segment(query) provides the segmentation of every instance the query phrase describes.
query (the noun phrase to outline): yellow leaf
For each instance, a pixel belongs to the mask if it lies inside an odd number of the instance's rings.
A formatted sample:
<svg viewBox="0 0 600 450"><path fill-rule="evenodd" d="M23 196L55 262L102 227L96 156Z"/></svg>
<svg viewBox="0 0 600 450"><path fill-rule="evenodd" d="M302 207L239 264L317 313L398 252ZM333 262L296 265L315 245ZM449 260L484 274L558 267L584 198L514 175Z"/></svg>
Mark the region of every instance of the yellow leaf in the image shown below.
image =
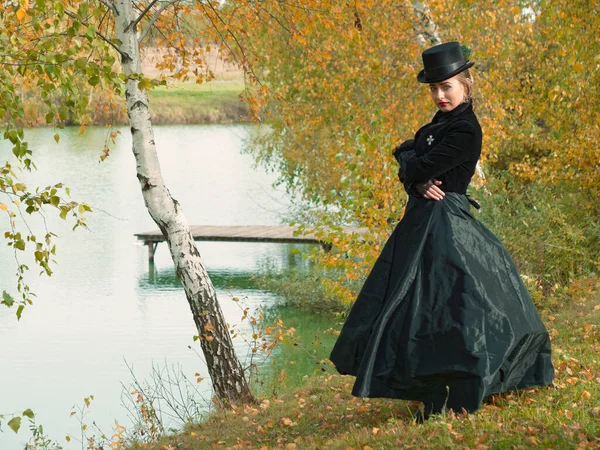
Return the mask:
<svg viewBox="0 0 600 450"><path fill-rule="evenodd" d="M293 426L294 423L293 422L290 418L286 417L285 417L281 419L281 423L286 426Z"/></svg>
<svg viewBox="0 0 600 450"><path fill-rule="evenodd" d="M21 8L16 13L17 19L20 21L22 21L25 17L27 15L25 10Z"/></svg>
<svg viewBox="0 0 600 450"><path fill-rule="evenodd" d="M8 210L8 206L6 204L2 203L0 203L0 210L6 211Z"/></svg>
<svg viewBox="0 0 600 450"><path fill-rule="evenodd" d="M591 398L591 394L587 391L584 390L582 394L582 397L586 399L587 399Z"/></svg>

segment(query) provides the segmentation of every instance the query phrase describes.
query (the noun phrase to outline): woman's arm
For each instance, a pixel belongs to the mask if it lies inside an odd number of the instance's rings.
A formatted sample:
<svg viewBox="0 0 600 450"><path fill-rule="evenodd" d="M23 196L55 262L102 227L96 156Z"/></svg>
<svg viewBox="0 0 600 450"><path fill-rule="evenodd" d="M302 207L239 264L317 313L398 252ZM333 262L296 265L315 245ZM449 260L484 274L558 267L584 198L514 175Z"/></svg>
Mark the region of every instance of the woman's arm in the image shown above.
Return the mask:
<svg viewBox="0 0 600 450"><path fill-rule="evenodd" d="M469 159L478 146L477 141L480 137L474 128L469 122L460 120L452 124L440 142L424 155L420 157L402 158L401 171L401 177L404 182L428 181L436 178L440 175L457 166Z"/></svg>
<svg viewBox="0 0 600 450"><path fill-rule="evenodd" d="M403 142L399 145L393 150L393 154L397 161L400 162L399 155L402 153L409 151L414 150L414 144L415 140L414 139L410 139Z"/></svg>

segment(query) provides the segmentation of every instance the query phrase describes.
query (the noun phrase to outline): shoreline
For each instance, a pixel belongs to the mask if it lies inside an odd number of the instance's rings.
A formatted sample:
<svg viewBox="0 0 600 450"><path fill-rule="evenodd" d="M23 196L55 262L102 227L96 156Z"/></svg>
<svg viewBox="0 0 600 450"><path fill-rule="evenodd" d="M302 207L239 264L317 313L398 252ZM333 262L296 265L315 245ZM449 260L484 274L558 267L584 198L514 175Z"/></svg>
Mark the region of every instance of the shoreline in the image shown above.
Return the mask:
<svg viewBox="0 0 600 450"><path fill-rule="evenodd" d="M244 81L239 80L213 81L201 84L191 83L178 83L166 86L160 86L148 92L151 118L153 125L229 124L249 122L249 106L240 98L245 89ZM106 97L104 93L100 93L92 97L88 108L90 119L85 126L125 126L129 123L124 98L116 98ZM24 106L27 128L55 127L59 124L66 126L80 126L82 121L78 118L72 117L65 121L47 124L45 118L46 111L41 103L34 98L25 101Z"/></svg>

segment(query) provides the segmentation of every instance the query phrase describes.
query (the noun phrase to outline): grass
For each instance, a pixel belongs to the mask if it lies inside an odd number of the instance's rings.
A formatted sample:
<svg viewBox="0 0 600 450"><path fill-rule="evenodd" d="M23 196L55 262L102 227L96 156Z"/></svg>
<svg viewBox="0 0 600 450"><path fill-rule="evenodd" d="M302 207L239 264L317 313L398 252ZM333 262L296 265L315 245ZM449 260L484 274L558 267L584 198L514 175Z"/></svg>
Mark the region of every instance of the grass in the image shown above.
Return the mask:
<svg viewBox="0 0 600 450"><path fill-rule="evenodd" d="M281 302L286 306L293 307L300 311L312 314L328 314L335 311L340 311L344 309L337 299L327 296L323 285L323 281L332 275L324 271L320 271L316 269L312 269L308 271L303 269L297 270L292 269L277 273L270 272L253 276L252 283L254 287L276 293L282 298Z"/></svg>
<svg viewBox="0 0 600 450"><path fill-rule="evenodd" d="M402 448L413 449L434 448L493 449L516 448L600 448L600 325L600 296L562 309L554 315L541 313L552 337L556 378L553 386L534 388L491 396L476 414L434 416L423 425L416 424L411 417L416 406L401 400L359 399L349 394L354 378L337 375L330 366L323 375L307 377L300 388L281 390L279 396L260 398L258 404L239 407L231 411L218 411L202 423L188 426L182 433L165 438L153 445L134 444L131 450L145 448L166 450L175 449L346 449L364 450Z"/></svg>
<svg viewBox="0 0 600 450"><path fill-rule="evenodd" d="M248 110L245 104L241 102L239 96L244 90L244 84L240 81L224 81L199 84L191 83L180 83L165 87L159 87L150 92L150 105L153 118L153 123L158 124L226 123L240 122L247 114Z"/></svg>
<svg viewBox="0 0 600 450"><path fill-rule="evenodd" d="M249 108L239 97L244 90L244 83L240 80L219 80L200 84L174 82L165 87L161 86L149 91L150 110L153 124L158 125L238 123L248 117ZM91 113L91 125L124 125L128 123L125 102L124 98L111 98L105 95L99 94L92 96L89 109ZM40 100L37 92L33 90L27 93L27 100L24 107L27 122L33 126L46 126L45 115L47 111ZM73 119L71 125L79 123L77 119ZM63 100L55 99L59 104Z"/></svg>

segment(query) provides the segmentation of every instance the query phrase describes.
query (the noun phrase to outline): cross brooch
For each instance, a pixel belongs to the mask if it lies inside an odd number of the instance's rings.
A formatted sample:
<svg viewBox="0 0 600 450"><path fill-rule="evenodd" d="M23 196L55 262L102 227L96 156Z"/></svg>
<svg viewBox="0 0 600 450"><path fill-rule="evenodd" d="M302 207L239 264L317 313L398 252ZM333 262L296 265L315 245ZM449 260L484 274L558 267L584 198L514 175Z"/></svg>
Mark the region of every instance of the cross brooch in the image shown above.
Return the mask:
<svg viewBox="0 0 600 450"><path fill-rule="evenodd" d="M429 135L427 138L427 144L431 146L434 140L434 139L432 135Z"/></svg>

